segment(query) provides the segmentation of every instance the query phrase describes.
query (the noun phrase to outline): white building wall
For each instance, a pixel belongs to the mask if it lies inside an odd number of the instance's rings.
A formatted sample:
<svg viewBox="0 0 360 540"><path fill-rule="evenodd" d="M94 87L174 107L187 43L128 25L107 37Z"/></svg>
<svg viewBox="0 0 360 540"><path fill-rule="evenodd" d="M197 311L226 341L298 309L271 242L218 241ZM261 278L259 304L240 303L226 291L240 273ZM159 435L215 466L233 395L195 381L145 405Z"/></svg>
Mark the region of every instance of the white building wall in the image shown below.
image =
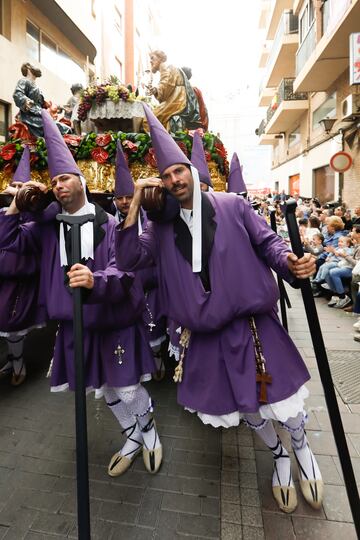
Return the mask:
<svg viewBox="0 0 360 540"><path fill-rule="evenodd" d="M313 171L320 167L329 165L330 159L333 154L341 150L341 143L339 144L338 140L332 139L312 149L305 155L299 156L287 162L276 168L272 169L272 182L274 187L276 181L279 181L279 190L285 189L288 194L289 188L289 177L300 173L300 194L305 197L313 197ZM337 197L339 176L338 173L335 173L335 197Z"/></svg>

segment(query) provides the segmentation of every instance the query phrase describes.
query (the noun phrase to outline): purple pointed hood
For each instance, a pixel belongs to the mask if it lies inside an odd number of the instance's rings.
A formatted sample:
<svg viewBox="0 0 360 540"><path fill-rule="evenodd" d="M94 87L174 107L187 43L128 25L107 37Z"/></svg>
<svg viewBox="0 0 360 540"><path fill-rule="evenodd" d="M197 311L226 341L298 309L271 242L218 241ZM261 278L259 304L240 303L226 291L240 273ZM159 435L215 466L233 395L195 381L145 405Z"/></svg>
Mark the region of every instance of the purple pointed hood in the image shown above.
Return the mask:
<svg viewBox="0 0 360 540"><path fill-rule="evenodd" d="M42 118L48 158L48 165L49 175L51 179L58 175L67 173L82 176L81 172L77 165L60 132L54 121L46 110L42 109Z"/></svg>
<svg viewBox="0 0 360 540"><path fill-rule="evenodd" d="M158 169L161 175L169 166L179 163L191 166L191 163L173 139L146 104L143 104L146 117L150 130L151 138L157 162Z"/></svg>
<svg viewBox="0 0 360 540"><path fill-rule="evenodd" d="M115 182L114 191L115 197L117 197L133 195L134 191L134 183L128 166L123 152L122 145L120 141L118 141L117 144L116 160L115 173Z"/></svg>
<svg viewBox="0 0 360 540"><path fill-rule="evenodd" d="M242 171L239 159L235 151L232 157L230 168L230 171L228 179L228 187L227 192L239 193L248 192L242 175Z"/></svg>
<svg viewBox="0 0 360 540"><path fill-rule="evenodd" d="M211 188L213 187L207 163L203 146L202 140L198 132L196 131L194 132L191 159L192 164L196 167L199 173L200 182L207 184Z"/></svg>
<svg viewBox="0 0 360 540"><path fill-rule="evenodd" d="M20 160L16 170L13 176L13 182L21 182L25 183L31 180L30 165L30 151L28 147L29 146L25 146Z"/></svg>

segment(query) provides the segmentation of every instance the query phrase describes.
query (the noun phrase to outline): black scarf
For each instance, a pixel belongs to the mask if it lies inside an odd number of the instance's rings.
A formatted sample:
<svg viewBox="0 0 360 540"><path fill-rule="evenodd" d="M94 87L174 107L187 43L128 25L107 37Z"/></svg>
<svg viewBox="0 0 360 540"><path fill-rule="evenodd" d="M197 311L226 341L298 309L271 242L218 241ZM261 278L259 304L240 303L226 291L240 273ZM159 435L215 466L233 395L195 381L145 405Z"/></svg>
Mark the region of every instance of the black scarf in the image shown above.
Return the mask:
<svg viewBox="0 0 360 540"><path fill-rule="evenodd" d="M202 270L198 274L202 282L205 291L210 291L211 287L209 271L209 259L211 254L217 223L214 221L215 211L208 197L205 193L201 193L202 197L201 201L202 207ZM185 259L192 265L192 236L187 225L181 217L179 213L174 220L174 226L175 244Z"/></svg>

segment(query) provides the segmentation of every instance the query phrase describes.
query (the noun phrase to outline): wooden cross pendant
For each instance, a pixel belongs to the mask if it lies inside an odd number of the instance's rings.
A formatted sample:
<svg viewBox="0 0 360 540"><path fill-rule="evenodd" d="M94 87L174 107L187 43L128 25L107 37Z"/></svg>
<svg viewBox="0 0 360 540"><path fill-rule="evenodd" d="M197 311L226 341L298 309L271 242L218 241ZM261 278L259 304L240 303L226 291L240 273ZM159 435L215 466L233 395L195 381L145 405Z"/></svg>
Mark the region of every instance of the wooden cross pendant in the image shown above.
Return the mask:
<svg viewBox="0 0 360 540"><path fill-rule="evenodd" d="M267 391L266 384L271 384L272 382L272 377L269 373L265 372L256 374L256 382L261 384L260 385L260 391L259 402L262 403L268 403L267 396Z"/></svg>
<svg viewBox="0 0 360 540"><path fill-rule="evenodd" d="M118 358L118 362L120 365L123 363L123 359L122 355L126 352L125 351L120 344L119 344L115 350L114 353Z"/></svg>

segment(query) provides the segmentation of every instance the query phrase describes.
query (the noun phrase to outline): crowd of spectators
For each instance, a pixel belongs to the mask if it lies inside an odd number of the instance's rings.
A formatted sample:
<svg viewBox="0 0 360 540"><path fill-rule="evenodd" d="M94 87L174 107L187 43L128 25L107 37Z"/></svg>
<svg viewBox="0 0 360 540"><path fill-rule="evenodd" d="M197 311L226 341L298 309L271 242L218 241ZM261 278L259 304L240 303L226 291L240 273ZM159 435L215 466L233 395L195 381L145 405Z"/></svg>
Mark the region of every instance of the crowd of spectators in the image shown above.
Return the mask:
<svg viewBox="0 0 360 540"><path fill-rule="evenodd" d="M311 280L314 297L327 297L329 308L342 309L359 317L354 326L354 340L360 341L360 205L351 210L346 204L336 203L323 204L316 198L308 199L296 195L292 197L297 200L296 216L304 251L311 253L316 259L316 273ZM274 211L275 215L278 233L289 243L285 219L282 210L282 205L289 197L283 192L270 194L264 199L253 198L252 203L260 215L270 223L270 213Z"/></svg>

